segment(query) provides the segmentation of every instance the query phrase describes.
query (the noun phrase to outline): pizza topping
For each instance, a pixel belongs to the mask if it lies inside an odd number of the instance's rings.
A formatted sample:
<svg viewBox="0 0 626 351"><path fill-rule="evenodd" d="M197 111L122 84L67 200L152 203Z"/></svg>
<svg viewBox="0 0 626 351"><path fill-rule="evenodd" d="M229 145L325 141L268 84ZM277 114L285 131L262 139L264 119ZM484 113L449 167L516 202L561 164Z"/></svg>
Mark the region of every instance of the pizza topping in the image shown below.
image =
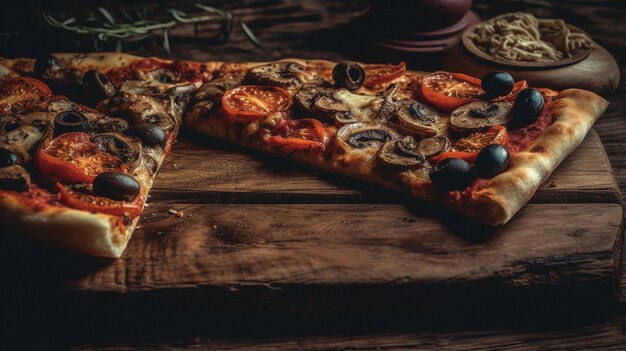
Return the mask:
<svg viewBox="0 0 626 351"><path fill-rule="evenodd" d="M487 129L496 125L506 125L511 120L513 105L508 102L495 102L477 101L462 106L453 111L450 117L450 127L454 130L461 133L469 133Z"/></svg>
<svg viewBox="0 0 626 351"><path fill-rule="evenodd" d="M206 65L198 62L188 61L181 61L169 62L153 58L149 58L134 62L128 66L110 69L106 74L113 84L119 87L125 82L131 80L155 81L162 83L193 82L205 82L210 79L211 73Z"/></svg>
<svg viewBox="0 0 626 351"><path fill-rule="evenodd" d="M55 67L59 67L59 61L54 55L48 54L39 57L35 60L33 73L40 78L48 69Z"/></svg>
<svg viewBox="0 0 626 351"><path fill-rule="evenodd" d="M127 174L116 171L107 171L100 174L94 179L92 184L93 188L93 193L98 196L104 197L119 201L131 201L136 198L140 191L140 185L137 180Z"/></svg>
<svg viewBox="0 0 626 351"><path fill-rule="evenodd" d="M252 122L274 113L287 111L291 103L291 98L288 92L284 89L273 86L249 86L243 85L230 90L225 93L222 98L222 105L228 116L232 121L247 122Z"/></svg>
<svg viewBox="0 0 626 351"><path fill-rule="evenodd" d="M322 124L319 120L310 118L295 120L285 120L272 130L268 139L268 143L273 146L278 147L285 151L290 152L298 150L306 150L323 149L327 143L328 137L326 132Z"/></svg>
<svg viewBox="0 0 626 351"><path fill-rule="evenodd" d="M99 146L90 140L90 136L85 133L76 132L61 135L44 143L36 153L36 163L41 174L46 179L67 184L83 183L87 184L91 183L96 176L104 171L113 170L126 171L126 168L122 162L114 156L99 150Z"/></svg>
<svg viewBox="0 0 626 351"><path fill-rule="evenodd" d="M385 142L399 138L399 134L387 126L376 123L357 122L344 125L337 133L337 141L343 148L348 150L353 149L379 149Z"/></svg>
<svg viewBox="0 0 626 351"><path fill-rule="evenodd" d="M462 159L456 158L448 158L436 164L433 170L429 174L435 188L441 191L457 190L466 188L470 183L472 179L471 172L471 167L469 163Z"/></svg>
<svg viewBox="0 0 626 351"><path fill-rule="evenodd" d="M17 164L15 164L5 167L0 167L0 189L18 191L23 191L27 190L31 180L29 173L21 166Z"/></svg>
<svg viewBox="0 0 626 351"><path fill-rule="evenodd" d="M265 85L276 86L284 88L297 88L306 83L321 82L321 80L317 78L305 69L305 67L300 64L293 62L276 62L255 67L249 70L244 80L245 84L260 85Z"/></svg>
<svg viewBox="0 0 626 351"><path fill-rule="evenodd" d="M141 142L143 146L150 147L158 147L163 148L165 144L167 137L166 133L162 129L155 125L146 123L142 123L131 127L124 131L124 134L138 138Z"/></svg>
<svg viewBox="0 0 626 351"><path fill-rule="evenodd" d="M357 63L349 62L343 62L335 65L332 72L332 76L337 86L345 88L349 90L354 90L360 88L363 84L365 80L365 72L363 68Z"/></svg>
<svg viewBox="0 0 626 351"><path fill-rule="evenodd" d="M383 98L382 102L377 115L375 119L382 121L386 121L392 118L396 111L396 104L394 98L395 95L398 90L398 86L396 84L392 83L383 91L378 94L379 96Z"/></svg>
<svg viewBox="0 0 626 351"><path fill-rule="evenodd" d="M422 77L421 93L425 100L434 105L437 109L448 112L452 111L460 106L480 99L483 95L483 91L481 87L481 83L479 79L463 74L457 73L439 72L435 72Z"/></svg>
<svg viewBox="0 0 626 351"><path fill-rule="evenodd" d="M22 164L22 160L19 155L18 155L14 152L11 150L4 148L0 148L0 168L3 168L15 165L19 165Z"/></svg>
<svg viewBox="0 0 626 351"><path fill-rule="evenodd" d="M143 205L143 200L142 196L136 196L132 202L114 200L109 198L95 195L83 186L66 186L56 183L55 187L59 194L61 203L71 208L97 213L102 213L117 216L128 216L132 218L136 218L140 215Z"/></svg>
<svg viewBox="0 0 626 351"><path fill-rule="evenodd" d="M0 115L24 112L30 110L40 103L47 101L52 97L52 93L49 87L41 81L27 77L18 77L3 80L0 84Z"/></svg>
<svg viewBox="0 0 626 351"><path fill-rule="evenodd" d="M23 124L21 126L5 134L0 141L6 148L10 149L21 157L23 161L27 161L30 157L30 153L40 142L44 136L44 132L40 130L38 126Z"/></svg>
<svg viewBox="0 0 626 351"><path fill-rule="evenodd" d="M115 94L116 90L114 86L105 74L102 73L95 70L88 70L83 77L83 83L87 91L85 95L91 96L95 101L99 101L111 96Z"/></svg>
<svg viewBox="0 0 626 351"><path fill-rule="evenodd" d="M396 113L399 124L408 131L423 136L433 136L437 134L437 130L434 128L436 123L440 117L437 111L425 104L412 100L402 100L396 103Z"/></svg>
<svg viewBox="0 0 626 351"><path fill-rule="evenodd" d="M54 119L54 136L57 136L61 134L73 132L90 132L91 128L88 120L86 116L80 112L75 110L71 110L69 111L61 112L56 115Z"/></svg>
<svg viewBox="0 0 626 351"><path fill-rule="evenodd" d="M517 129L524 127L535 122L538 118L544 106L544 98L540 92L535 89L530 88L522 90L517 96L513 108L513 117L509 125L510 128Z"/></svg>
<svg viewBox="0 0 626 351"><path fill-rule="evenodd" d="M390 82L402 76L406 71L406 64L403 62L401 62L397 65L390 65L380 64L366 65L364 69L365 71L365 81L363 85L368 88L374 87L378 85Z"/></svg>
<svg viewBox="0 0 626 351"><path fill-rule="evenodd" d="M506 170L509 166L510 156L508 150L500 144L490 144L483 148L478 154L473 169L475 175L480 178L492 178Z"/></svg>
<svg viewBox="0 0 626 351"><path fill-rule="evenodd" d="M510 137L506 127L502 126L495 126L486 131L474 133L466 137L459 139L452 145L453 151L446 151L432 158L435 163L448 158L461 158L470 163L474 163L479 151L489 144L497 144L505 146L508 146Z"/></svg>
<svg viewBox="0 0 626 351"><path fill-rule="evenodd" d="M142 146L140 140L134 137L117 133L103 133L95 135L91 139L91 141L97 144L99 151L108 153L114 156L125 163L125 164L130 171L134 170L141 162L141 156Z"/></svg>
<svg viewBox="0 0 626 351"><path fill-rule="evenodd" d="M513 77L507 72L503 72L495 71L487 73L482 79L481 82L481 86L485 93L485 98L490 99L501 96L504 96L510 93L513 89L515 83Z"/></svg>
<svg viewBox="0 0 626 351"><path fill-rule="evenodd" d="M298 91L294 96L294 100L295 106L299 109L302 114L307 115L311 115L316 116L316 111L312 107L316 100L317 99L322 96L330 96L334 93L334 89L328 87L315 84L304 84Z"/></svg>
<svg viewBox="0 0 626 351"><path fill-rule="evenodd" d="M449 150L451 146L450 140L446 136L442 135L438 135L438 136L422 139L419 143L417 150L426 157L430 157L435 156L441 153Z"/></svg>
<svg viewBox="0 0 626 351"><path fill-rule="evenodd" d="M386 166L395 169L413 169L424 166L426 162L425 156L418 151L418 144L410 135L402 139L388 141L378 150L377 155L380 162Z"/></svg>

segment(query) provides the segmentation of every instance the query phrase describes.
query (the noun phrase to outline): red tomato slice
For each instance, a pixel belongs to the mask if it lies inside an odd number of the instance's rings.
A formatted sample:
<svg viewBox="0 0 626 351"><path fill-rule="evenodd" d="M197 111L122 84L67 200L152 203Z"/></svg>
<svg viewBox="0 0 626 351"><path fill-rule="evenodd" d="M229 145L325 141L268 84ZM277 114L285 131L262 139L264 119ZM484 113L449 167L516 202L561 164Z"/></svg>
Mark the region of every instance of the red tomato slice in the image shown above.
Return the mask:
<svg viewBox="0 0 626 351"><path fill-rule="evenodd" d="M423 77L421 88L424 99L438 109L443 111L450 112L460 106L476 100L480 99L484 93L481 87L481 80L464 74L443 72L434 72Z"/></svg>
<svg viewBox="0 0 626 351"><path fill-rule="evenodd" d="M291 103L291 96L287 90L273 86L260 86L244 85L228 90L222 97L222 106L231 120L241 122L250 122L258 120L265 116L278 112L286 111L289 107Z"/></svg>
<svg viewBox="0 0 626 351"><path fill-rule="evenodd" d="M35 79L27 77L19 77L17 78L10 78L5 80L0 83L0 114L20 113L30 110L38 104L48 100L52 97L52 93L49 87L44 83Z"/></svg>
<svg viewBox="0 0 626 351"><path fill-rule="evenodd" d="M403 75L406 71L406 64L403 62L401 62L397 65L390 65L380 64L368 65L364 67L365 75L365 80L363 86L370 88L383 83L389 82Z"/></svg>
<svg viewBox="0 0 626 351"><path fill-rule="evenodd" d="M118 201L81 192L74 190L67 186L56 183L55 188L59 193L61 203L71 208L97 213L103 213L118 216L127 215L134 218L140 215L143 205L143 197L140 193L132 202Z"/></svg>
<svg viewBox="0 0 626 351"><path fill-rule="evenodd" d="M323 125L319 120L311 118L306 119L292 120L287 120L282 122L272 130L268 139L269 144L288 152L299 150L310 150L323 149L327 143L328 137Z"/></svg>
<svg viewBox="0 0 626 351"><path fill-rule="evenodd" d="M499 144L506 147L509 143L510 137L506 127L502 126L495 126L486 131L474 133L455 142L453 146L453 151L444 152L432 158L433 162L439 162L445 159L452 158L460 158L465 160L470 163L474 163L479 152L486 146L490 144Z"/></svg>
<svg viewBox="0 0 626 351"><path fill-rule="evenodd" d="M120 171L126 173L127 169L121 160L110 154L98 150L98 145L90 141L90 136L85 133L75 132L61 135L51 140L44 143L37 152L35 156L35 161L42 177L49 180L66 184L72 184L81 183L90 184L96 176L105 171L114 170Z"/></svg>

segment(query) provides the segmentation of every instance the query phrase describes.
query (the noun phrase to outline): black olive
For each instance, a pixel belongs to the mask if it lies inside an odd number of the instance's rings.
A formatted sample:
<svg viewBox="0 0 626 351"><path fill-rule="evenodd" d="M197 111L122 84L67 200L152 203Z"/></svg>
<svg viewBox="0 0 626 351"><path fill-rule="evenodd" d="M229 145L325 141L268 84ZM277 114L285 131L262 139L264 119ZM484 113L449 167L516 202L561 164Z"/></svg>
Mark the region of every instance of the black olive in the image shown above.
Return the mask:
<svg viewBox="0 0 626 351"><path fill-rule="evenodd" d="M349 90L353 90L357 89L362 86L365 79L365 72L363 68L357 63L344 62L342 63L338 63L334 68L332 72L332 76L335 82L338 86L343 87Z"/></svg>
<svg viewBox="0 0 626 351"><path fill-rule="evenodd" d="M104 197L119 201L132 201L140 193L140 185L137 180L127 174L115 171L107 171L98 175L94 180L92 184L93 186L93 192L95 195Z"/></svg>
<svg viewBox="0 0 626 351"><path fill-rule="evenodd" d="M481 86L485 93L485 96L488 100L499 96L503 96L509 94L512 90L514 86L514 79L509 73L505 72L500 72L496 71L487 73L481 80Z"/></svg>
<svg viewBox="0 0 626 351"><path fill-rule="evenodd" d="M510 154L506 148L498 144L490 144L483 148L479 153L476 159L473 170L476 176L480 178L492 178L506 170L508 168L510 160Z"/></svg>
<svg viewBox="0 0 626 351"><path fill-rule="evenodd" d="M166 141L166 133L162 129L157 126L153 124L146 123L142 123L131 127L123 133L127 135L136 137L141 140L143 145L149 147L163 147Z"/></svg>
<svg viewBox="0 0 626 351"><path fill-rule="evenodd" d="M55 136L66 133L73 132L89 132L91 129L87 117L78 111L72 110L58 113L54 119L54 134Z"/></svg>
<svg viewBox="0 0 626 351"><path fill-rule="evenodd" d="M21 158L14 152L8 149L2 148L0 148L0 168L3 168L18 164L21 164L22 162Z"/></svg>
<svg viewBox="0 0 626 351"><path fill-rule="evenodd" d="M434 168L430 173L430 177L435 187L439 190L458 190L467 187L472 179L471 174L471 167L469 163L462 159L456 158L449 158L437 163Z"/></svg>
<svg viewBox="0 0 626 351"><path fill-rule="evenodd" d="M88 70L83 77L83 82L88 90L86 93L92 96L97 99L104 99L115 94L115 88L106 75L102 73L95 70Z"/></svg>
<svg viewBox="0 0 626 351"><path fill-rule="evenodd" d="M537 89L528 88L519 92L514 102L512 118L509 124L509 128L516 129L521 128L533 123L537 120L544 106L544 99L542 95Z"/></svg>
<svg viewBox="0 0 626 351"><path fill-rule="evenodd" d="M58 59L54 56L50 54L46 54L37 58L34 65L34 71L33 71L35 75L41 77L47 70L51 68L59 65Z"/></svg>

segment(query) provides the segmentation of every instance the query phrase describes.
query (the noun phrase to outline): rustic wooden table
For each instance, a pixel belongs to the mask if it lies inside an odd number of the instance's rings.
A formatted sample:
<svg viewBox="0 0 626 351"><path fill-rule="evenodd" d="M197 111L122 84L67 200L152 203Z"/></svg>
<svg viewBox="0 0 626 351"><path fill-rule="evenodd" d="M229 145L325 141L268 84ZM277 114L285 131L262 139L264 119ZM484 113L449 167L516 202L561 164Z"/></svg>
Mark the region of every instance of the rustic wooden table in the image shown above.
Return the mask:
<svg viewBox="0 0 626 351"><path fill-rule="evenodd" d="M145 261L132 259L133 254L113 265L95 260L35 253L48 259L51 268L34 264L24 273L7 272L12 267L4 259L1 274L20 289L2 289L2 331L7 340L19 340L23 348L69 346L75 349L164 348L188 349L205 348L241 350L289 349L306 350L337 349L483 349L506 350L546 349L624 349L626 345L626 309L611 292L597 294L596 289L606 288L607 254L571 261L576 253L564 250L567 266L555 260L555 282L573 272L578 275L577 281L593 282L589 286L565 284L547 289L540 287L517 291L518 279L529 279L513 274L497 284L473 286L471 282L444 292L440 286L413 288L398 283L396 287L368 288L363 301L347 301L344 306L335 305L342 295L349 296L360 288L338 289L321 284L316 291L291 289L282 305L272 294L272 286L243 288L235 295L217 291L187 289L181 276L178 290L146 292L136 281L148 288L163 286L170 279L153 272L188 270L192 280L194 270L207 268L187 266L186 256L173 261L153 259L147 267ZM259 51L237 31L226 45L208 46L188 38L188 32L173 32L174 57L201 60L266 60L287 57L374 60L360 42L338 30L363 13L363 8L350 2L274 0L250 0L241 5L223 4L245 18L267 48ZM560 17L587 31L616 57L623 71L626 60L626 27L622 22L626 12L621 1L551 1L475 0L474 10L483 18L515 10L528 11L544 17ZM595 127L606 149L622 193L626 191L626 82L609 99L613 104ZM574 200L581 188L586 195L597 193L597 205L613 201L609 177L600 187L586 187L584 180L607 168L598 165L602 158L595 132L560 171L578 182L571 196ZM168 163L160 181L166 185L175 181L173 167L197 156L187 140L181 143ZM337 194L338 187L305 175L297 176L307 181L308 188L335 196L338 203L355 196L351 188ZM252 171L271 172L278 167L265 165L245 155L235 156L228 147L218 143L213 156L238 157L252 163ZM153 223L146 219L145 225L176 231L176 218ZM156 186L154 202L165 199L176 205L168 189ZM229 223L229 206L221 206L211 219ZM240 196L222 201L255 205L257 198ZM155 251L149 239L138 237L141 244L131 250ZM596 228L608 220L595 214L588 216L590 228ZM438 305L408 302L417 290L425 301L436 301ZM123 305L108 292L127 288ZM242 176L237 183L252 188L264 188L264 183L244 183L251 177ZM215 179L215 171L208 186L228 187L228 180ZM137 54L167 56L157 48L139 50ZM241 306L256 306L257 310L229 309L238 304L232 299L241 299ZM172 240L168 246L207 244ZM59 275L58 269L64 265L77 276ZM53 293L41 293L40 287L59 284L60 289L50 289ZM231 174L244 171L235 163L227 170ZM607 243L597 241L597 250L607 253ZM398 301L377 301L377 296L392 296ZM367 210L381 213L383 206L373 204ZM202 199L186 198L184 203L204 203ZM604 215L610 219L614 206L607 206ZM543 189L539 195L549 199L551 189ZM300 310L290 312L291 302L299 303ZM1 253L21 249L13 243ZM95 285L102 289L101 293L86 292ZM149 215L163 212L157 207L146 211ZM214 160L203 166L217 167L220 162ZM283 237L281 245L290 248L290 241ZM409 62L410 68L421 68L419 62ZM533 275L532 266L524 266L524 272ZM268 219L263 223L269 228L277 224ZM262 211L250 216L272 217ZM191 222L205 221L199 213ZM294 194L291 202L298 203L302 200ZM580 268L595 260L599 265ZM533 262L538 267L545 267L546 262ZM214 301L204 301L207 295L216 297ZM30 262L27 256L19 258L19 262ZM274 206L271 211L281 211L282 206ZM243 236L223 240L245 240ZM154 240L161 247L164 238ZM132 251L141 258L144 251ZM536 272L537 276L546 277L545 272ZM372 276L381 273L373 268ZM34 276L43 281L32 282ZM245 234L244 229L233 232Z"/></svg>

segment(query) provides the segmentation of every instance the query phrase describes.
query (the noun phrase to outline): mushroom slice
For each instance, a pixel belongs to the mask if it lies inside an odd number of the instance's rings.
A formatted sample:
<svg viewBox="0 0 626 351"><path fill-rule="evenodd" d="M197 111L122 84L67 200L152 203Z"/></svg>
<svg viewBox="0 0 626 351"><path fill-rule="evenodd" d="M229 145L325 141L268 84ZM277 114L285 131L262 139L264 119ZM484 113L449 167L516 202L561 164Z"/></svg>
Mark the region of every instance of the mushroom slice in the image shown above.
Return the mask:
<svg viewBox="0 0 626 351"><path fill-rule="evenodd" d="M396 103L396 114L400 125L405 129L420 136L427 137L436 135L437 133L435 126L440 116L435 109L425 104L412 100L402 100Z"/></svg>
<svg viewBox="0 0 626 351"><path fill-rule="evenodd" d="M26 190L31 182L30 174L20 165L12 165L12 166L0 168L0 189L18 191L22 191Z"/></svg>
<svg viewBox="0 0 626 351"><path fill-rule="evenodd" d="M378 95L383 98L382 103L375 119L379 120L386 121L392 118L395 113L396 109L396 105L394 102L394 96L398 89L396 84L392 83L383 91Z"/></svg>
<svg viewBox="0 0 626 351"><path fill-rule="evenodd" d="M382 146L385 142L400 138L399 134L389 127L381 124L375 123L358 122L344 125L337 133L337 141L339 145L346 150L351 150L356 149L363 150L372 149L376 150Z"/></svg>
<svg viewBox="0 0 626 351"><path fill-rule="evenodd" d="M461 133L471 133L481 131L497 125L506 125L512 117L512 111L513 105L508 102L497 102L477 101L462 106L453 111L450 118L450 127L454 130Z"/></svg>
<svg viewBox="0 0 626 351"><path fill-rule="evenodd" d="M263 85L271 85L286 88L297 88L306 83L321 82L321 80L309 72L306 71L303 65L293 62L275 62L255 67L249 70L244 80L246 84Z"/></svg>
<svg viewBox="0 0 626 351"><path fill-rule="evenodd" d="M334 89L324 86L316 84L304 84L298 91L295 95L293 99L296 107L304 114L309 115L314 115L315 113L312 107L316 99L322 96L330 96L334 93Z"/></svg>
<svg viewBox="0 0 626 351"><path fill-rule="evenodd" d="M443 135L439 135L434 137L422 139L419 143L417 150L422 154L427 157L435 156L441 153L449 150L451 146L451 142L447 137Z"/></svg>
<svg viewBox="0 0 626 351"><path fill-rule="evenodd" d="M96 133L103 133L110 132L121 133L126 130L129 126L128 122L121 118L112 117L100 114L94 113L84 113L88 118L93 131Z"/></svg>
<svg viewBox="0 0 626 351"><path fill-rule="evenodd" d="M413 169L423 167L426 163L426 159L424 155L420 153L418 143L410 136L406 136L405 138L397 140L392 140L384 143L377 153L378 159L382 165L396 170L407 169Z"/></svg>
<svg viewBox="0 0 626 351"><path fill-rule="evenodd" d="M91 140L98 145L100 151L106 152L116 157L126 164L127 167L132 171L140 164L142 148L141 141L137 138L117 133L103 133L92 136Z"/></svg>

